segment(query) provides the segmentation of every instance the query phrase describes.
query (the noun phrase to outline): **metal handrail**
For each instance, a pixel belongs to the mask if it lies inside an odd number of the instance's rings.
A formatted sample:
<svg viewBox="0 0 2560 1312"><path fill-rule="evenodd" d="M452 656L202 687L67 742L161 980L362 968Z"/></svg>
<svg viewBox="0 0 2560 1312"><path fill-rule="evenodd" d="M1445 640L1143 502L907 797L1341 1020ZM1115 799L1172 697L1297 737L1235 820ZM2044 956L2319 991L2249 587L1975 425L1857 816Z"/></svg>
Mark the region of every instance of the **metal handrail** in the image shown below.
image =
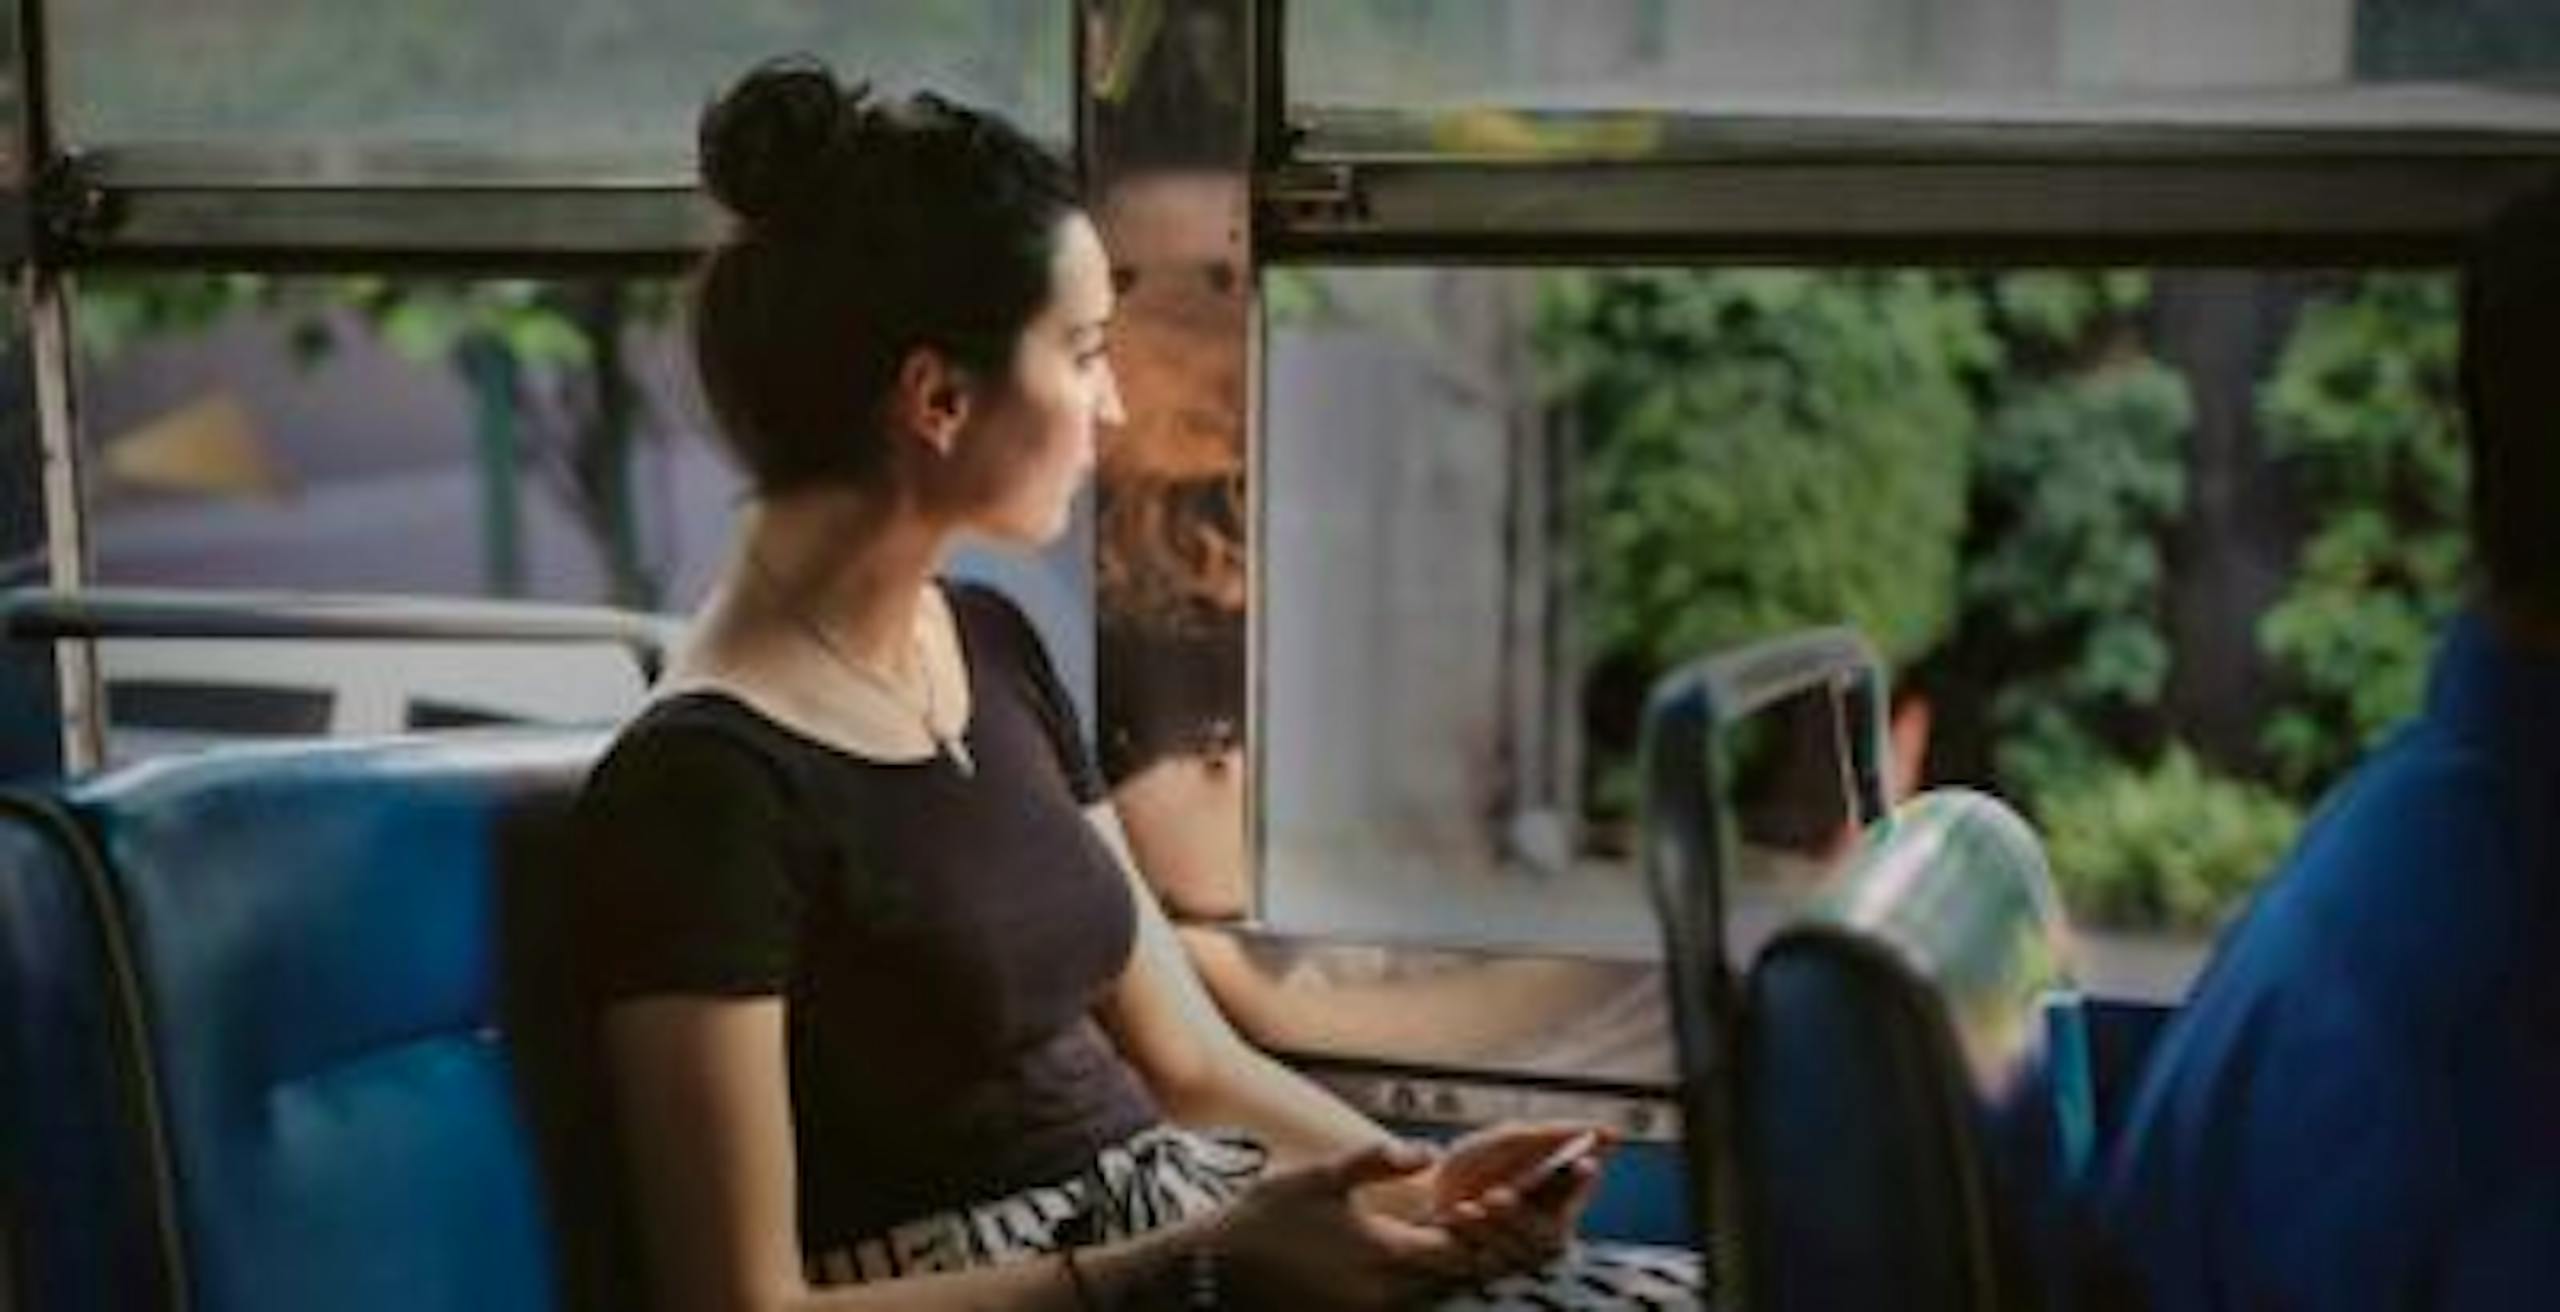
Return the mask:
<svg viewBox="0 0 2560 1312"><path fill-rule="evenodd" d="M23 588L0 591L0 639L30 641L73 639L152 638L427 641L436 642L605 642L628 648L647 683L663 673L675 634L675 620L606 607L374 595L104 587L79 589Z"/></svg>

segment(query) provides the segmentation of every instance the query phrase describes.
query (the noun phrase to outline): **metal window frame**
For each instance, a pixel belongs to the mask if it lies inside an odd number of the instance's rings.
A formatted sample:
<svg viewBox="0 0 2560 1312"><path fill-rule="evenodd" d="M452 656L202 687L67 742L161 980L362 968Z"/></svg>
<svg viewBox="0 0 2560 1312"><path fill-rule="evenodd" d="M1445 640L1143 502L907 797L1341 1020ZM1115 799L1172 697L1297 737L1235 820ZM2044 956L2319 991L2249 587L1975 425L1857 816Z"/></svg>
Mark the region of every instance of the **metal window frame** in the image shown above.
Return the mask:
<svg viewBox="0 0 2560 1312"><path fill-rule="evenodd" d="M1241 0L1255 35L1249 125L1257 201L1253 253L1260 262L1390 260L1444 263L1711 260L2388 264L2444 261L2502 201L2560 168L2560 131L2445 127L2272 126L1522 110L1511 116L1567 141L1592 124L1642 119L1655 143L1640 160L1600 149L1536 158L1454 153L1434 141L1433 112L1291 106L1285 101L1283 0ZM0 199L30 206L57 237L37 263L247 268L426 267L515 272L679 269L717 233L717 218L674 155L504 155L488 149L386 144L103 143L67 152L51 137L42 45L22 47L41 188ZM1074 73L1078 124L1088 120L1093 80L1080 59ZM39 41L46 0L17 0Z"/></svg>
<svg viewBox="0 0 2560 1312"><path fill-rule="evenodd" d="M1915 263L2404 264L2447 261L2504 202L2560 172L2560 137L2483 141L2452 151L2431 140L2366 140L2349 150L2325 133L2302 137L2297 154L2254 135L2247 151L2209 132L2181 144L2147 130L2120 138L2077 132L2091 146L2075 157L2040 150L1792 155L1781 149L1679 159L1519 161L1343 153L1300 147L1255 173L1254 258L1259 262L1553 263L1710 260ZM12 198L60 236L33 259L61 267L210 267L277 270L421 268L499 273L678 272L715 238L719 217L690 184L669 178L538 182L508 161L379 151L321 183L290 181L308 151L229 148L230 172L169 165L182 147L116 149L58 161L51 190Z"/></svg>
<svg viewBox="0 0 2560 1312"><path fill-rule="evenodd" d="M79 266L210 267L296 272L335 269L402 269L500 274L674 273L716 239L722 220L716 208L672 165L597 158L528 159L422 146L378 146L336 151L298 144L196 146L158 142L63 156L53 208L64 237L59 258Z"/></svg>
<svg viewBox="0 0 2560 1312"><path fill-rule="evenodd" d="M2560 172L2560 130L2056 122L1566 111L1499 112L1528 142L1628 142L1618 146L1460 150L1440 142L1447 116L1430 111L1311 109L1268 131L1291 144L1287 158L1266 171L1259 226L1272 259L1299 261L1429 260L1442 262L1715 261L2228 264L2271 266L2438 263L2458 257L2466 238L2511 198Z"/></svg>
<svg viewBox="0 0 2560 1312"><path fill-rule="evenodd" d="M2512 198L2560 172L2560 144L2545 152L2439 158L2380 155L2309 163L2254 159L1843 161L1732 160L1653 164L1372 161L1296 164L1266 192L1261 224L1268 259L1292 262L1420 261L1466 263L1694 262L2234 265L2269 266L2432 264L2457 260L2469 235Z"/></svg>

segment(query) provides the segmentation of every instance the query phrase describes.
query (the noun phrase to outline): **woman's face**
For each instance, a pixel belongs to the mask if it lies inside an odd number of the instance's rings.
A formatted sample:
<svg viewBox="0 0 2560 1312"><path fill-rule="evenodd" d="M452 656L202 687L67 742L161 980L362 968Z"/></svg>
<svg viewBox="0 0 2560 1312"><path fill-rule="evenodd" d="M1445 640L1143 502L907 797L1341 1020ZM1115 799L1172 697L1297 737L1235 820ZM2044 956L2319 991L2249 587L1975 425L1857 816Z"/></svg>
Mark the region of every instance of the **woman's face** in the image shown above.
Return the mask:
<svg viewBox="0 0 2560 1312"><path fill-rule="evenodd" d="M956 447L970 491L965 527L989 537L1026 546L1044 545L1064 531L1074 497L1094 463L1096 425L1118 426L1124 418L1116 379L1106 349L1114 298L1109 262L1093 224L1077 212L1062 221L1052 265L1051 296L1017 342L1010 384L983 392L976 415Z"/></svg>

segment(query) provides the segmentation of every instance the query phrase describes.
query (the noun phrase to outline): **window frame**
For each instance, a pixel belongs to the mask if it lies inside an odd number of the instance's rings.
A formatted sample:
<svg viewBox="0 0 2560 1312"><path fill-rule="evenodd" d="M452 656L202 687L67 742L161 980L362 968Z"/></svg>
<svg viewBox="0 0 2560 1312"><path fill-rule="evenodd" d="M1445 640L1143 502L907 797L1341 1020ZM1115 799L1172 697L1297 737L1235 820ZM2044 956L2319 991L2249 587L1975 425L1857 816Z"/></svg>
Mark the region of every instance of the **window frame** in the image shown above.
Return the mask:
<svg viewBox="0 0 2560 1312"><path fill-rule="evenodd" d="M2506 200L2560 170L2560 130L2302 129L1662 116L1664 150L1645 159L1460 157L1427 151L1428 114L1291 108L1285 101L1283 0L1206 0L1248 37L1243 123L1252 211L1244 238L1250 298L1264 268L1365 261L1549 264L1660 261L1970 264L2093 263L2365 267L2446 263ZM44 485L49 582L77 589L91 577L65 280L88 268L409 269L543 276L614 271L657 275L683 268L716 233L716 219L686 177L643 159L521 160L429 147L372 146L342 153L286 144L203 148L183 143L102 143L84 154L57 140L51 111L45 0L16 0L17 170L0 184L0 239L33 345L25 363L42 439L37 468L4 471ZM96 663L76 641L56 650L67 765L96 762ZM1091 163L1097 99L1116 93L1086 54L1095 23L1072 24L1072 117L1078 154ZM1251 516L1260 523L1261 344L1248 325L1243 413ZM1248 739L1262 741L1261 636L1247 641ZM1156 8L1139 0L1087 0L1105 27ZM1259 804L1248 799L1247 860L1260 863ZM1253 592L1263 596L1262 553L1252 553ZM1570 112L1534 116L1571 128Z"/></svg>

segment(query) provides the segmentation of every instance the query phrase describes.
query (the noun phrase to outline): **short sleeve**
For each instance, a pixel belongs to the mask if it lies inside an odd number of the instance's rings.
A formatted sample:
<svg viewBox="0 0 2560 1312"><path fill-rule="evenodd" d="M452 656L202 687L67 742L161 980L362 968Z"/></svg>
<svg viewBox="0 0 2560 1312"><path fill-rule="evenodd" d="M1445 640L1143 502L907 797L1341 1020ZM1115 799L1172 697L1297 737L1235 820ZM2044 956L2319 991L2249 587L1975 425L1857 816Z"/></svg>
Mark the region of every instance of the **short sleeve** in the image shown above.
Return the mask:
<svg viewBox="0 0 2560 1312"><path fill-rule="evenodd" d="M1105 786L1089 750L1074 703L1063 684L1035 627L1010 599L994 588L973 584L954 591L953 598L984 606L999 626L1074 799L1078 807L1090 807L1105 799Z"/></svg>
<svg viewBox="0 0 2560 1312"><path fill-rule="evenodd" d="M574 874L581 911L580 968L599 1000L662 993L750 996L781 993L790 979L799 933L800 900L789 862L787 806L777 768L716 730L643 724L620 739L591 775L578 804Z"/></svg>

